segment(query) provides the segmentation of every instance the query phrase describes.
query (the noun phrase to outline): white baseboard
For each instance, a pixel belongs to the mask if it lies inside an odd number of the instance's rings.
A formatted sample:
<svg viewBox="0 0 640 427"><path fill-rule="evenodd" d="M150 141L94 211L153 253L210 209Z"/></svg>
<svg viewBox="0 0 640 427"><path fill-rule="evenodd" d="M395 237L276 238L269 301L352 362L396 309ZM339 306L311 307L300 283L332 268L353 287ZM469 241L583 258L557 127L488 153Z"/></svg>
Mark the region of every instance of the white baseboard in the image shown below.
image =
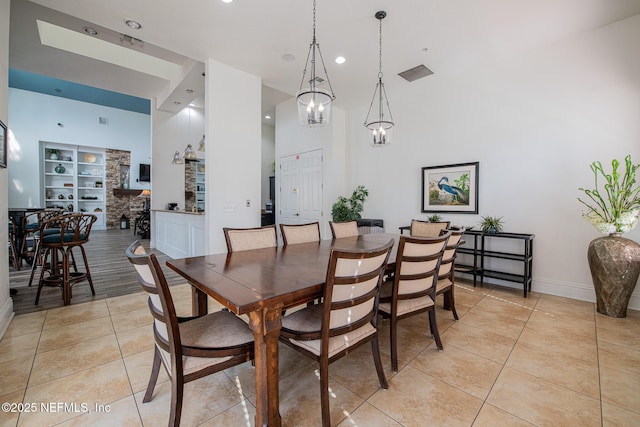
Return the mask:
<svg viewBox="0 0 640 427"><path fill-rule="evenodd" d="M545 279L534 279L532 285L532 291L547 294L575 299L585 301L592 302L596 302L595 291L592 284L583 284L566 282L562 282ZM640 310L640 286L636 286L636 288L630 299L628 309ZM485 278L484 282L518 289L522 289L523 285L489 278Z"/></svg>
<svg viewBox="0 0 640 427"><path fill-rule="evenodd" d="M3 337L11 322L14 316L13 303L13 298L8 298L6 302L0 310L0 339Z"/></svg>

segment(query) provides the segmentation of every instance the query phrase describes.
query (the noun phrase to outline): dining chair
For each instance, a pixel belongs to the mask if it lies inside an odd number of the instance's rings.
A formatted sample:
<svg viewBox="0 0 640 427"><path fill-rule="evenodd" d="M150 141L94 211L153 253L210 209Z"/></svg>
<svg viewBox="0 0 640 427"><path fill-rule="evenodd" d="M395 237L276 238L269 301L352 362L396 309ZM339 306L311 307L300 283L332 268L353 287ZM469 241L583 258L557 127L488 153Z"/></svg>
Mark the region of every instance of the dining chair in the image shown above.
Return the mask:
<svg viewBox="0 0 640 427"><path fill-rule="evenodd" d="M40 244L43 252L42 259L42 265L35 304L38 305L41 291L44 284L62 287L62 292L64 305L69 305L72 297L72 286L85 280L89 283L92 295L96 295L85 250L83 245L89 241L90 233L93 223L98 219L95 215L83 213L69 213L53 217L44 221L40 229ZM74 248L79 248L84 262L85 272L78 272L76 267L72 273L70 268L75 264L72 259ZM50 275L45 279L44 274L48 270ZM46 233L52 229L56 231L52 233ZM60 263L58 257L62 257Z"/></svg>
<svg viewBox="0 0 640 427"><path fill-rule="evenodd" d="M235 252L256 249L275 247L277 246L277 234L275 225L269 225L269 226L250 228L223 228L228 252Z"/></svg>
<svg viewBox="0 0 640 427"><path fill-rule="evenodd" d="M379 311L382 316L390 319L390 335L392 368L393 372L398 372L397 325L398 320L425 312L428 312L431 333L435 340L438 350L443 349L437 325L435 308L436 288L440 263L451 233L447 233L441 236L426 238L421 238L401 236L398 245L393 279L385 281L382 286L379 307Z"/></svg>
<svg viewBox="0 0 640 427"><path fill-rule="evenodd" d="M332 250L328 264L322 303L304 308L282 318L282 326L280 340L287 345L318 362L320 366L320 374L322 425L326 427L330 426L329 389L328 364L352 352L367 341L371 341L374 362L381 388L388 388L381 362L378 343L377 312L379 289L389 256L394 243L393 239L382 246L371 250L349 251Z"/></svg>
<svg viewBox="0 0 640 427"><path fill-rule="evenodd" d="M35 243L34 234L39 228L38 211L34 211L26 214L22 217L21 228L22 239L19 250L19 254L20 258L25 260L29 263L34 262L35 248Z"/></svg>
<svg viewBox="0 0 640 427"><path fill-rule="evenodd" d="M168 426L179 426L183 404L184 384L253 359L254 355L253 334L246 323L228 311L220 311L202 316L185 318L177 316L169 287L159 262L154 254L147 254L139 241L135 241L126 250L126 255L136 270L141 287L149 294L148 305L154 319L153 326L155 343L152 370L147 388L142 403L147 403L152 399L161 364L166 371L171 380L171 405Z"/></svg>
<svg viewBox="0 0 640 427"><path fill-rule="evenodd" d="M317 242L321 241L320 234L319 222L312 222L314 223L302 224L280 224L280 228L284 246L291 244Z"/></svg>
<svg viewBox="0 0 640 427"><path fill-rule="evenodd" d="M410 235L414 237L436 237L443 233L450 225L450 221L436 222L432 222L414 219L411 223Z"/></svg>
<svg viewBox="0 0 640 427"><path fill-rule="evenodd" d="M331 221L329 222L332 234L333 239L341 238L358 236L359 232L357 224L357 221L353 221L343 222L335 222Z"/></svg>
<svg viewBox="0 0 640 427"><path fill-rule="evenodd" d="M464 230L452 230L441 261L438 273L438 280L436 290L436 295L443 294L444 302L444 308L451 311L455 320L459 320L455 305L454 289L455 287L455 261L457 254L457 249L464 243L462 239Z"/></svg>
<svg viewBox="0 0 640 427"><path fill-rule="evenodd" d="M9 258L13 268L19 271L21 267L21 260L18 255L16 243L16 238L17 226L13 218L9 216L8 219L8 238Z"/></svg>

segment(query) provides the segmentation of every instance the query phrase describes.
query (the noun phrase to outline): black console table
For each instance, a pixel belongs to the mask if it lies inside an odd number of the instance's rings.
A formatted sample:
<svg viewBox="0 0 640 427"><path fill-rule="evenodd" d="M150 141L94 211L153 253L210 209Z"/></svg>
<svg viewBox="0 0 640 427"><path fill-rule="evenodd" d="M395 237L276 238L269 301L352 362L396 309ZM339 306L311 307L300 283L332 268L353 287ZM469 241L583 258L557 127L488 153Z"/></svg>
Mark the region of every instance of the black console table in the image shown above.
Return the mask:
<svg viewBox="0 0 640 427"><path fill-rule="evenodd" d="M523 284L524 298L531 289L532 281L533 243L535 235L531 234L502 232L489 234L478 230L465 230L464 234L474 239L466 239L469 246L462 246L458 248L458 253L471 255L472 261L468 264L463 264L456 261L455 270L463 273L467 273L473 275L473 282L475 288L478 278L482 286L485 277L493 278ZM516 239L522 241L523 247L522 252L509 252L489 250L485 250L485 244L487 239ZM495 270L485 269L485 258L494 258L514 261L522 264L522 274L518 274Z"/></svg>

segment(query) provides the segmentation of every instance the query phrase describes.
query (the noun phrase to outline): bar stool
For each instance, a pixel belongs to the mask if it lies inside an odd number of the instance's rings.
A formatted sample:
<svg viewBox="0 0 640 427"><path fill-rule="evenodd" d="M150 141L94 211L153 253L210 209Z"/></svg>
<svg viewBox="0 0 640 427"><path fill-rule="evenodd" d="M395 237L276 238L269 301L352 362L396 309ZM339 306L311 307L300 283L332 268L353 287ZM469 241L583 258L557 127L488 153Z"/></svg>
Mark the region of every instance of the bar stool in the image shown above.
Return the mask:
<svg viewBox="0 0 640 427"><path fill-rule="evenodd" d="M40 243L40 239L41 235L46 235L59 233L59 227L52 223L47 223L47 229L43 231L43 226L44 222L52 218L58 217L65 212L61 209L47 209L35 212L38 222L38 230L32 233L33 247L31 251L32 257L31 267L32 267L28 286L31 286L34 278L35 272L38 267L43 267L42 256L42 249ZM75 261L75 258L73 258L73 265L77 272Z"/></svg>
<svg viewBox="0 0 640 427"><path fill-rule="evenodd" d="M21 260L23 259L27 261L27 263L32 263L35 253L35 244L34 233L39 230L38 213L40 211L37 211L26 214L22 219L21 227L22 235L22 239L19 252L19 256Z"/></svg>
<svg viewBox="0 0 640 427"><path fill-rule="evenodd" d="M91 229L93 224L97 219L96 215L81 213L67 213L44 221L42 225L40 243L43 253L42 267L35 304L38 305L41 289L45 285L62 287L64 305L69 305L72 297L72 286L77 283L88 280L93 296L95 291L91 277L89 265L83 245L88 242ZM71 260L73 255L72 250L76 247L80 248L85 268L84 272L71 272ZM57 227L58 231L54 234L47 234L46 230ZM47 265L49 269L49 277L44 277ZM58 257L62 259L60 264Z"/></svg>

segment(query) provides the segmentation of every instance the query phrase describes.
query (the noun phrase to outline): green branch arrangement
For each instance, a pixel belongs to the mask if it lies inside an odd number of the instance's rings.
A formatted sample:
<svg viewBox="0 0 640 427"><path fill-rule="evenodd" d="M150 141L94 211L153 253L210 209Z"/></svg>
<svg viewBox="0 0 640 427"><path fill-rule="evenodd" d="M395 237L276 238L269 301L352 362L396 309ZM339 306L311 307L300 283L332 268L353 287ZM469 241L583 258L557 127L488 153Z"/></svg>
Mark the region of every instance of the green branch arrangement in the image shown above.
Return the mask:
<svg viewBox="0 0 640 427"><path fill-rule="evenodd" d="M339 197L337 202L332 207L332 217L334 222L343 222L361 219L361 213L364 208L364 202L368 196L368 191L363 185L359 185L353 192L350 198L342 196Z"/></svg>
<svg viewBox="0 0 640 427"><path fill-rule="evenodd" d="M625 167L623 175L618 171L620 163L617 159L612 159L612 172L608 175L599 161L593 162L590 166L595 178L595 189L578 188L591 200L577 199L588 208L587 212L583 212L583 217L593 225L603 234L622 233L632 230L638 223L640 215L640 187L636 182L636 174L640 164L634 164L629 154L625 158ZM600 180L604 181L602 186Z"/></svg>

